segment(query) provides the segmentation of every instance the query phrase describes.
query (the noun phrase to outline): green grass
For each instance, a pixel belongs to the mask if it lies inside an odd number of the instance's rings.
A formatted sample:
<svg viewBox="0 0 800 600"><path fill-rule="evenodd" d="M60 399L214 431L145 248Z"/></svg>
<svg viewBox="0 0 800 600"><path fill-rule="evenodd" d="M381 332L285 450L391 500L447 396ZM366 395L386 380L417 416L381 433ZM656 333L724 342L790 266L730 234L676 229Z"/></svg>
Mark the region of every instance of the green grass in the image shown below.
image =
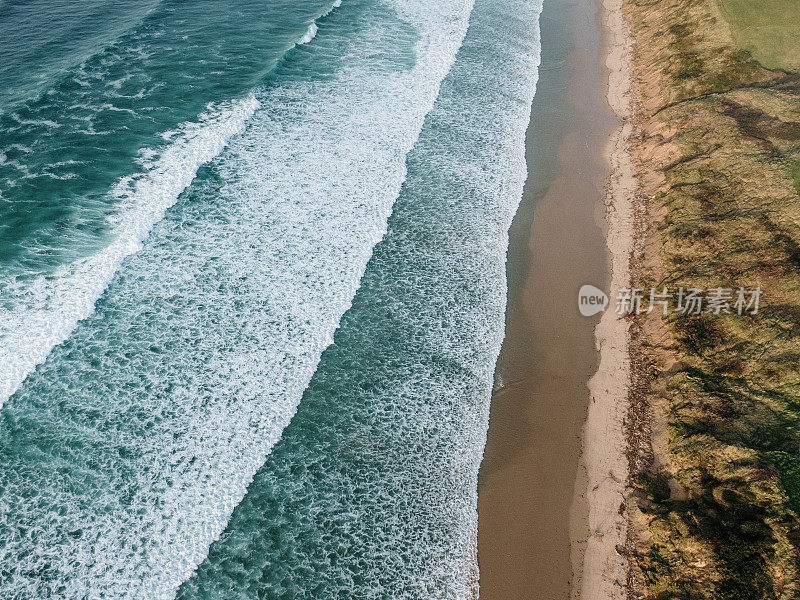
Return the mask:
<svg viewBox="0 0 800 600"><path fill-rule="evenodd" d="M765 453L765 458L778 468L784 488L788 496L790 507L796 512L800 513L800 457L786 452L775 451L773 452Z"/></svg>
<svg viewBox="0 0 800 600"><path fill-rule="evenodd" d="M735 40L741 49L749 51L755 59L765 67L793 72L800 72L800 0L717 0L721 13L730 26Z"/></svg>
<svg viewBox="0 0 800 600"><path fill-rule="evenodd" d="M790 173L794 183L795 189L800 197L800 162L794 162L790 168Z"/></svg>

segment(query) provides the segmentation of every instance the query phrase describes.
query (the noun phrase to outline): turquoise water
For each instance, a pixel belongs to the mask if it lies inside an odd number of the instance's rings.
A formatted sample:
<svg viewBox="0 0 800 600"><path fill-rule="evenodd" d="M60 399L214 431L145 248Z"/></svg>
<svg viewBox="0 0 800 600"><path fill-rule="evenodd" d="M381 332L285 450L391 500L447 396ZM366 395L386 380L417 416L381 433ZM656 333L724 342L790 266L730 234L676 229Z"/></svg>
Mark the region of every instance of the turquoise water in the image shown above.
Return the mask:
<svg viewBox="0 0 800 600"><path fill-rule="evenodd" d="M0 3L0 32L18 42L0 50L13 66L0 69L2 145L0 157L0 427L0 584L4 598L467 598L474 581L476 479L485 433L494 362L502 339L507 232L525 177L523 140L538 67L537 1L454 0L443 5L424 0L345 0L339 3L237 2L86 4L76 14L64 2Z"/></svg>

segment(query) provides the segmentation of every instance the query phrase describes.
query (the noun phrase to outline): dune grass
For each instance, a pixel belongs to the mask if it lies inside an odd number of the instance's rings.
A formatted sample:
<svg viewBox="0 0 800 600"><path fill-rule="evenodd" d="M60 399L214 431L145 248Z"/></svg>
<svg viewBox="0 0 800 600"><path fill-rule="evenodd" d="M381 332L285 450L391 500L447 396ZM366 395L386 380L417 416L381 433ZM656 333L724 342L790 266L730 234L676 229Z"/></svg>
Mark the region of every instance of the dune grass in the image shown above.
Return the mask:
<svg viewBox="0 0 800 600"><path fill-rule="evenodd" d="M649 600L787 600L800 597L800 261L800 76L787 67L800 56L800 0L625 0L636 43L634 55L643 125L635 146L649 218L645 242L636 257L635 287L762 288L762 308L754 315L644 316L637 318L633 406L644 416L633 415L648 438L651 427L663 433L658 445L639 444L631 462L637 527L632 553L637 597Z"/></svg>

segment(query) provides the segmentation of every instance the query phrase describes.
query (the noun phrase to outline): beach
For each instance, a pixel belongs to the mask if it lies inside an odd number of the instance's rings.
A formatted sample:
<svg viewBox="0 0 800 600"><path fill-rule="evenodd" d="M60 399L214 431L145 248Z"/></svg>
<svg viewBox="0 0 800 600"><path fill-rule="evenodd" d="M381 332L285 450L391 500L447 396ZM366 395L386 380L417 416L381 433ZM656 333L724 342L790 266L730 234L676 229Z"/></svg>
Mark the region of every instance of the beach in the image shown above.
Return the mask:
<svg viewBox="0 0 800 600"><path fill-rule="evenodd" d="M87 0L78 11L55 0L38 0L0 14L0 29L12 43L0 53L13 68L0 70L0 185L5 216L0 233L0 440L0 561L5 595L23 600L56 597L174 599L247 598L475 598L514 600L621 598L626 592L628 564L619 548L627 541L625 424L630 378L629 321L614 314L615 292L629 283L635 185L627 142L632 133L623 0L544 0L518 0L368 0L244 3L231 0L177 7L148 0L111 15L111 0ZM587 284L608 292L611 304L604 314L580 315L577 292Z"/></svg>
<svg viewBox="0 0 800 600"><path fill-rule="evenodd" d="M630 130L627 101L626 34L619 1L600 6L588 0L546 2L542 16L542 65L527 138L528 177L519 211L511 228L508 258L509 294L505 341L497 366L488 437L479 480L479 523L478 546L481 596L486 599L539 598L543 599L624 597L627 562L615 550L625 539L625 517L621 506L627 474L623 425L628 389L627 324L613 312L614 291L628 283L628 256L633 239L631 200L634 178L624 147ZM580 316L577 303L578 289L587 283L610 292L612 305L602 318Z"/></svg>
<svg viewBox="0 0 800 600"><path fill-rule="evenodd" d="M542 68L527 138L528 181L511 233L508 257L509 295L505 339L497 368L487 444L479 482L479 555L482 597L604 600L630 598L794 598L797 594L797 516L800 505L797 453L797 342L798 318L798 196L800 189L798 62L794 43L797 3L774 3L765 11L735 0L677 0L661 3L602 0L546 3L542 19ZM607 291L610 305L600 318L579 317L576 304L577 288L587 283ZM623 319L615 312L618 292L627 287L642 289L645 303ZM714 309L714 290L761 298L763 304ZM681 305L682 292L689 287L705 293L705 311L687 312ZM674 299L661 310L648 310L646 298L653 288Z"/></svg>

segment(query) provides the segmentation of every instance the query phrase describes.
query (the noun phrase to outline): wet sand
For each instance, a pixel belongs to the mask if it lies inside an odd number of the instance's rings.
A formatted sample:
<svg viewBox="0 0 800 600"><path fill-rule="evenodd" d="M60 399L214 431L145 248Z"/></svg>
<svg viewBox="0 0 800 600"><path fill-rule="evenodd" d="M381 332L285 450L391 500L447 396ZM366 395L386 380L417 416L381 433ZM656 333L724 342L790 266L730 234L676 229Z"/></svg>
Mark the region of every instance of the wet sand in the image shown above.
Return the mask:
<svg viewBox="0 0 800 600"><path fill-rule="evenodd" d="M521 205L511 229L508 260L509 294L506 337L496 370L496 389L492 400L488 438L479 478L479 505L478 558L480 570L480 593L482 600L565 600L579 592L581 564L588 532L588 508L584 492L587 480L581 461L582 434L590 398L588 382L598 369L599 357L593 332L601 317L582 318L577 309L577 290L586 283L608 289L610 264L605 235L604 187L610 171L608 158L609 140L618 123L606 97L608 80L600 11L592 0L545 0L542 18L542 66L526 142L529 174Z"/></svg>

